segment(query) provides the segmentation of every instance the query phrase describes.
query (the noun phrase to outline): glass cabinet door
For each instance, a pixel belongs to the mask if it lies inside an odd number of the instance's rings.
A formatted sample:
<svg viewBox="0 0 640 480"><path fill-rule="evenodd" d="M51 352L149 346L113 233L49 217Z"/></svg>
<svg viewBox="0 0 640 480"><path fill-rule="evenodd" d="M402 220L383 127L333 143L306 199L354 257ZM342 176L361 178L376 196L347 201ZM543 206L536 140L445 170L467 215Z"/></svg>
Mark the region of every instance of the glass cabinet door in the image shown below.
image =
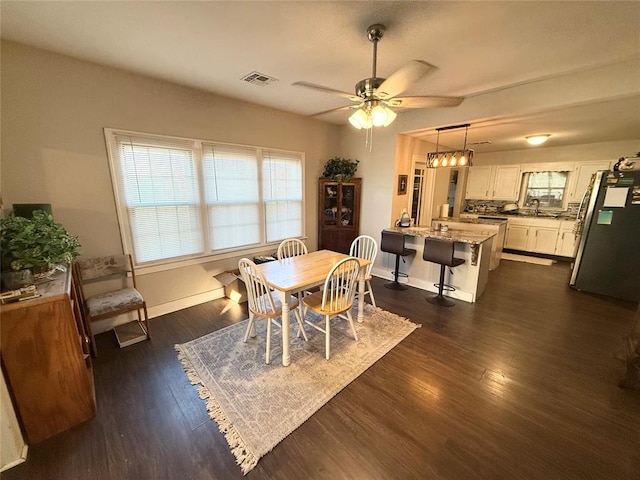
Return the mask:
<svg viewBox="0 0 640 480"><path fill-rule="evenodd" d="M323 214L322 218L323 224L328 226L332 225L336 225L338 217L339 200L338 195L338 183L325 183L323 187Z"/></svg>
<svg viewBox="0 0 640 480"><path fill-rule="evenodd" d="M340 224L344 226L353 226L354 219L355 197L355 185L351 184L342 184L341 195L341 201Z"/></svg>

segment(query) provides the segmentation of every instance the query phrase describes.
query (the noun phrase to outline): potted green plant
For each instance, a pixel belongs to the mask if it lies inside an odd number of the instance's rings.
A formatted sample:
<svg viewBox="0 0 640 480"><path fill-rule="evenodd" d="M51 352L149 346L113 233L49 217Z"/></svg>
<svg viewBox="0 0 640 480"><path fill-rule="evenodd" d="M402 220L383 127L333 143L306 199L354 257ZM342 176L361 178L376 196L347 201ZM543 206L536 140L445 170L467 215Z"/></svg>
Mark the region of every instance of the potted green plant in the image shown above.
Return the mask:
<svg viewBox="0 0 640 480"><path fill-rule="evenodd" d="M325 165L323 175L326 178L330 178L337 181L348 182L355 175L359 161L336 156L328 160Z"/></svg>
<svg viewBox="0 0 640 480"><path fill-rule="evenodd" d="M70 264L79 254L80 244L76 236L70 235L62 225L54 221L52 215L36 209L31 218L16 216L12 213L0 221L0 241L1 263L3 275L7 272L15 272L27 269L31 271L35 277L45 275L60 265Z"/></svg>

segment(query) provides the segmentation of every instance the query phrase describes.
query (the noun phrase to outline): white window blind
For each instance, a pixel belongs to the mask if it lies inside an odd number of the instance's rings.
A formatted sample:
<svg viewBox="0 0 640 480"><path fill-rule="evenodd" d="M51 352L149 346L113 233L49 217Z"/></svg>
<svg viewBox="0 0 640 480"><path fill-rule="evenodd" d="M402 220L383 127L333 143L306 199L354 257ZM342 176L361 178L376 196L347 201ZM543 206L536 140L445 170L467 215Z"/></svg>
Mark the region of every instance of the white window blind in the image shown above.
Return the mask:
<svg viewBox="0 0 640 480"><path fill-rule="evenodd" d="M233 145L193 139L185 139L105 129L123 241L127 253L132 253L137 265L167 264L185 259L198 261L200 257L274 243L286 238L304 236L303 154L242 145Z"/></svg>
<svg viewBox="0 0 640 480"><path fill-rule="evenodd" d="M136 263L144 263L166 258L197 254L204 251L200 216L198 207L199 201L197 177L193 155L192 142L167 142L152 138L137 137L117 135L116 142L120 157L121 177Z"/></svg>
<svg viewBox="0 0 640 480"><path fill-rule="evenodd" d="M561 208L562 207L565 190L568 177L568 172L551 171L546 171L542 172L536 172L528 173L527 184L524 201L525 205L530 205L534 199L539 200L539 207Z"/></svg>
<svg viewBox="0 0 640 480"><path fill-rule="evenodd" d="M237 146L203 144L202 150L205 192L210 228L210 249L214 250L256 244L261 240L259 209L259 190L257 149Z"/></svg>
<svg viewBox="0 0 640 480"><path fill-rule="evenodd" d="M266 238L268 242L276 241L292 237L298 237L302 235L302 226L303 222L302 209L303 186L302 177L302 163L300 155L272 150L264 150L263 155L262 182L266 231Z"/></svg>

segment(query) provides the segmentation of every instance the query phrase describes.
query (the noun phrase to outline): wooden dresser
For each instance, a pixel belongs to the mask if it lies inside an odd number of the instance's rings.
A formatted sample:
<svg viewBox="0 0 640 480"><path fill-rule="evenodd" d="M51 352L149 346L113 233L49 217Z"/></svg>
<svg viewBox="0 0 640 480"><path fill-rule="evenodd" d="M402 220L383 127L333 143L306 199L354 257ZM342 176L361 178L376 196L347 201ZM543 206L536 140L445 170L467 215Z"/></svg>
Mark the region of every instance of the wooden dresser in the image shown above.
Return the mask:
<svg viewBox="0 0 640 480"><path fill-rule="evenodd" d="M53 280L38 286L40 297L0 306L0 339L2 364L17 414L28 444L35 444L95 416L96 405L88 337L80 314L77 293L70 270L54 274Z"/></svg>

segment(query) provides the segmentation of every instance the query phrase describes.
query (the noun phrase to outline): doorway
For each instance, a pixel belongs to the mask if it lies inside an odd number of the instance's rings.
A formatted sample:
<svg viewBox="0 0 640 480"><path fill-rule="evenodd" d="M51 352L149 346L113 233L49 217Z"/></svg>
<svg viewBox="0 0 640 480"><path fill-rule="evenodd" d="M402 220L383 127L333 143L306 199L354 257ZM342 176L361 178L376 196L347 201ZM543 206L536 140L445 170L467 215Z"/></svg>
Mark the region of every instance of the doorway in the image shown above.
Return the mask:
<svg viewBox="0 0 640 480"><path fill-rule="evenodd" d="M413 174L410 180L410 191L412 192L410 209L412 221L415 225L430 226L432 219L440 217L442 213L441 209L444 204L448 205L447 213L449 217L458 216L464 197L464 189L468 167L434 169L426 167L426 162L421 155L414 155L412 159L412 170Z"/></svg>

